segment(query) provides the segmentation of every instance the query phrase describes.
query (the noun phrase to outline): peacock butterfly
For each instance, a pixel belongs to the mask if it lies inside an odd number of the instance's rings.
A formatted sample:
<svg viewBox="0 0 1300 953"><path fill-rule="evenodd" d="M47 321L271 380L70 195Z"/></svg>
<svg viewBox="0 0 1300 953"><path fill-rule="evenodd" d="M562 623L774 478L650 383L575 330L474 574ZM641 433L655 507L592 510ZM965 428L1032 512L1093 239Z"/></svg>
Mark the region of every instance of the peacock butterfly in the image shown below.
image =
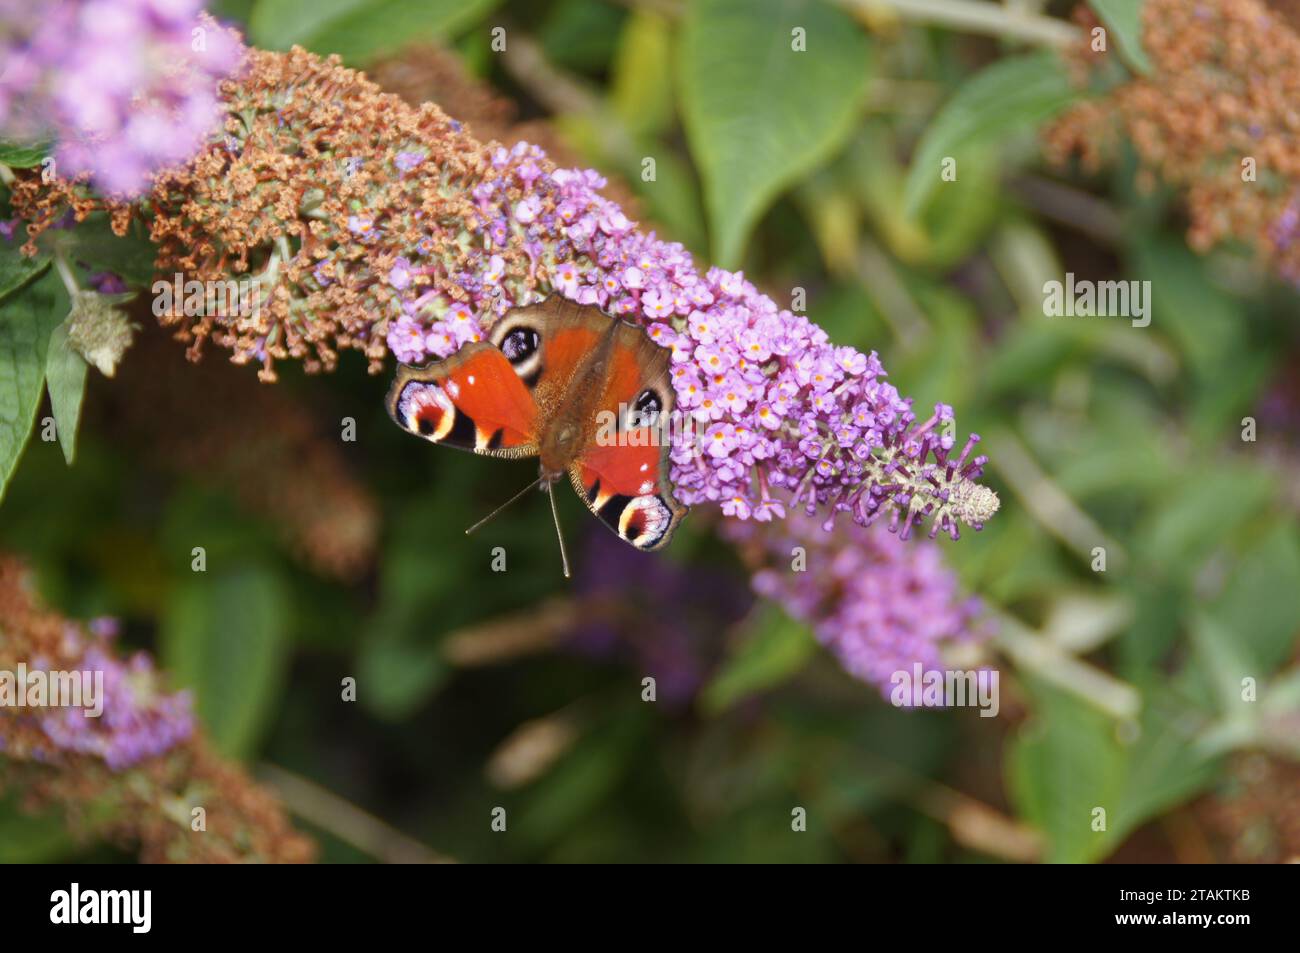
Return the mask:
<svg viewBox="0 0 1300 953"><path fill-rule="evenodd" d="M488 340L468 344L446 359L420 367L400 366L387 398L388 413L399 426L432 442L499 458L539 457L539 478L505 504L511 503L536 486L549 493L558 536L559 522L552 487L565 473L590 510L621 538L641 550L656 550L667 543L688 509L673 498L668 472L670 444L661 423L670 419L676 401L669 379L670 352L654 343L642 329L589 307L554 298L509 310L490 327ZM561 534L560 547L566 577L570 571ZM472 531L505 506L468 530Z"/></svg>

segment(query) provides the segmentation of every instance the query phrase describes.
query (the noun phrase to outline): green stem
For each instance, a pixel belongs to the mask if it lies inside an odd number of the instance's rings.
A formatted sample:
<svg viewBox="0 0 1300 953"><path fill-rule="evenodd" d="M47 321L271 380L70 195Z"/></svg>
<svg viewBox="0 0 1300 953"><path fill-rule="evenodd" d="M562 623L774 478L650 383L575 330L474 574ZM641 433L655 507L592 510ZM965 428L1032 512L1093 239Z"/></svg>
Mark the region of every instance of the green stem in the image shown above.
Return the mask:
<svg viewBox="0 0 1300 953"><path fill-rule="evenodd" d="M1081 699L1118 720L1128 722L1135 721L1141 713L1141 694L1134 686L1072 654L1022 623L1009 613L992 610L999 624L994 644L1011 659L1019 669L1033 673Z"/></svg>
<svg viewBox="0 0 1300 953"><path fill-rule="evenodd" d="M840 5L865 16L878 13L882 8L896 13L901 19L1008 39L1015 39L1048 46L1062 47L1078 42L1082 32L1075 26L1059 19L980 0L836 0Z"/></svg>
<svg viewBox="0 0 1300 953"><path fill-rule="evenodd" d="M452 863L453 859L431 849L387 824L378 818L305 778L277 766L263 763L258 770L259 777L273 786L292 813L330 833L368 855L387 863Z"/></svg>
<svg viewBox="0 0 1300 953"><path fill-rule="evenodd" d="M80 289L74 273L62 253L56 253L54 257L54 265L68 292L69 296L75 298Z"/></svg>

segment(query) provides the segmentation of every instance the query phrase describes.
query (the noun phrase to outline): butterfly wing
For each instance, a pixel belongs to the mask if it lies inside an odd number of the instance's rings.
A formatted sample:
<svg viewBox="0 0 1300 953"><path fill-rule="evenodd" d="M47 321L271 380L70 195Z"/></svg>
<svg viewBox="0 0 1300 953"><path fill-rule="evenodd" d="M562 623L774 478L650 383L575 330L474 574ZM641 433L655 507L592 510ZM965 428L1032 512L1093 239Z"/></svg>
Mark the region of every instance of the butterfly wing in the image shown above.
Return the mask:
<svg viewBox="0 0 1300 953"><path fill-rule="evenodd" d="M653 445L643 447L622 446L594 446L570 469L570 477L576 491L594 515L621 538L640 549L653 550L665 546L688 509L673 498L667 474L666 455L664 449ZM641 438L651 441L656 430L645 427ZM628 440L639 439L629 432Z"/></svg>
<svg viewBox="0 0 1300 953"><path fill-rule="evenodd" d="M688 509L674 498L669 473L669 427L676 398L669 382L670 353L653 342L641 329L621 322L614 339L606 382L598 406L601 414L612 414L617 423L616 434L600 428L570 470L571 483L594 515L621 538L640 549L653 550L665 546Z"/></svg>
<svg viewBox="0 0 1300 953"><path fill-rule="evenodd" d="M485 455L503 457L521 457L537 455L536 431L538 412L532 393L506 354L492 343L478 342L465 345L449 358L419 368L400 366L387 398L388 413L399 426L430 441Z"/></svg>

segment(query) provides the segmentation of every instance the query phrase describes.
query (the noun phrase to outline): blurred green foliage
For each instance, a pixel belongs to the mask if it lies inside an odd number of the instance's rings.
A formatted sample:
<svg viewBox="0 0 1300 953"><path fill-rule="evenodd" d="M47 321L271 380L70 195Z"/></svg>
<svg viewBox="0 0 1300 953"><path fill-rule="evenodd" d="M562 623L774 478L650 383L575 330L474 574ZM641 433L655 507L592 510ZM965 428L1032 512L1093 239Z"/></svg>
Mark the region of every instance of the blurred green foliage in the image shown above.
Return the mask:
<svg viewBox="0 0 1300 953"><path fill-rule="evenodd" d="M1098 179L1041 167L1035 135L1076 96L1055 53L915 25L873 36L841 6L809 0L695 0L680 4L228 0L215 8L246 23L253 41L279 49L296 42L362 66L408 42L442 38L503 95L538 104L537 76L507 66L486 41L503 24L508 42L534 40L551 64L593 94L582 109L549 117L580 156L634 188L646 217L706 262L738 267L785 305L793 288L807 289L810 313L838 342L880 352L893 382L921 406L953 403L961 426L982 433L1004 509L986 529L944 549L963 581L1002 621L1003 714L899 712L843 673L800 626L764 605L719 639L724 655L693 706L644 705L640 669L554 648L494 666L459 667L447 647L470 626L540 616L545 599L564 595L545 506L524 503L468 541L459 531L522 484L527 469L423 449L390 426L380 406L384 385L348 359L331 379L289 378L275 386L357 418L359 439L344 452L383 508L382 550L374 573L352 586L313 575L229 491L150 470L94 408L114 384L92 373L75 469L51 443L33 441L6 494L0 542L31 557L49 599L71 615L114 614L127 620L127 642L155 648L178 682L195 688L199 712L221 751L298 772L438 850L466 860L990 860L1003 854L969 846L936 792L955 789L1042 833L1045 859L1102 861L1152 819L1223 783L1232 751L1300 752L1275 729L1300 706L1300 542L1295 517L1297 434L1261 424L1255 443L1240 432L1296 349L1296 292L1259 274L1235 248L1197 257L1184 244L1175 196L1138 191L1131 157ZM35 415L58 282L35 267L0 258L3 409L16 428L0 434L0 462L13 466L21 430ZM1145 329L1121 319L1044 318L1042 284L1065 273L1151 281L1155 317ZM520 726L560 716L572 737L525 782L502 788L488 768ZM3 859L84 856L51 824L20 822L0 805ZM692 572L744 573L695 518L668 555ZM1131 4L1094 1L1128 67L1145 65ZM367 855L322 829L326 859L363 860ZM1101 213L1111 230L1084 227L1060 194ZM564 522L591 529L577 501L564 499ZM487 571L496 545L509 551L509 573ZM508 809L509 835L490 831L490 810ZM340 703L340 682L357 678L358 705ZM189 571L193 546L206 547L208 573ZM807 809L807 832L791 832L792 808ZM1258 681L1259 702L1243 701L1242 677ZM939 178L943 158L956 158L956 181ZM807 52L791 50L794 28L806 30Z"/></svg>

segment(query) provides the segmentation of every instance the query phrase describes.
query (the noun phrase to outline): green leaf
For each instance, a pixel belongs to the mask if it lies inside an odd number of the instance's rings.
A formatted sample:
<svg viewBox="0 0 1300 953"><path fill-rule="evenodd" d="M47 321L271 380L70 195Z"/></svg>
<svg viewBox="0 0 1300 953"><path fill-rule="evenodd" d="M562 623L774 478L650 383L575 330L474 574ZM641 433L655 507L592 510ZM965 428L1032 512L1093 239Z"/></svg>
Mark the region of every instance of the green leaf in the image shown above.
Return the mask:
<svg viewBox="0 0 1300 953"><path fill-rule="evenodd" d="M537 29L535 34L549 63L579 73L602 73L611 62L626 12L605 0L561 0L549 5L545 20Z"/></svg>
<svg viewBox="0 0 1300 953"><path fill-rule="evenodd" d="M1158 234L1144 238L1140 233L1132 245L1129 269L1132 277L1150 281L1153 327L1176 345L1196 381L1189 391L1189 412L1195 436L1215 442L1227 427L1237 424L1243 411L1250 407L1261 384L1260 373L1267 370L1268 352L1251 348L1247 301L1218 283L1204 256L1193 253L1181 236Z"/></svg>
<svg viewBox="0 0 1300 953"><path fill-rule="evenodd" d="M58 325L50 335L45 368L46 379L57 435L67 464L72 465L75 455L76 435L85 388L88 364L68 343L68 326L65 322Z"/></svg>
<svg viewBox="0 0 1300 953"><path fill-rule="evenodd" d="M816 643L806 626L791 619L775 608L768 608L753 622L744 640L701 693L701 704L709 713L719 713L748 697L776 686L800 671L813 654Z"/></svg>
<svg viewBox="0 0 1300 953"><path fill-rule="evenodd" d="M1104 856L1112 843L1109 832L1093 830L1095 808L1105 809L1108 822L1113 818L1124 784L1125 758L1114 737L1114 723L1108 716L1071 695L1037 683L1032 684L1036 715L1012 741L1007 760L1011 793L1023 818L1043 830L1049 844L1046 860L1079 864Z"/></svg>
<svg viewBox="0 0 1300 953"><path fill-rule="evenodd" d="M391 624L379 630L378 636L363 643L358 656L358 683L365 688L358 691L358 699L367 709L388 720L395 721L406 718L427 701L448 676L449 670L436 643L417 641L390 618L380 620Z"/></svg>
<svg viewBox="0 0 1300 953"><path fill-rule="evenodd" d="M49 140L28 143L9 140L0 140L0 163L13 168L29 168L39 165L49 152L53 142Z"/></svg>
<svg viewBox="0 0 1300 953"><path fill-rule="evenodd" d="M1253 673L1257 678L1270 672L1286 659L1300 634L1300 550L1295 526L1287 521L1274 526L1262 540L1252 540L1223 593L1211 607L1215 617L1229 628L1232 639L1260 670Z"/></svg>
<svg viewBox="0 0 1300 953"><path fill-rule="evenodd" d="M557 764L526 791L526 801L518 811L518 821L510 826L527 842L542 846L561 840L575 825L594 815L604 800L611 797L645 739L639 717L624 715L610 718L600 729L581 738Z"/></svg>
<svg viewBox="0 0 1300 953"><path fill-rule="evenodd" d="M1112 829L1118 840L1150 819L1192 796L1215 779L1215 762L1199 745L1193 732L1198 725L1198 718L1174 701L1173 689L1155 684L1149 691L1138 729L1138 738L1128 751L1128 768L1122 801L1113 818Z"/></svg>
<svg viewBox="0 0 1300 953"><path fill-rule="evenodd" d="M337 53L349 62L364 63L417 41L445 38L458 32L494 7L499 0L258 0L249 22L249 36L256 46L283 50L298 44L320 54Z"/></svg>
<svg viewBox="0 0 1300 953"><path fill-rule="evenodd" d="M0 800L0 863L13 864L47 863L66 855L74 846L73 840L58 814L50 809L38 814L22 809L19 797L11 795Z"/></svg>
<svg viewBox="0 0 1300 953"><path fill-rule="evenodd" d="M1152 67L1141 42L1141 31L1144 0L1089 0L1090 5L1115 39L1116 47L1127 64L1138 73L1148 74Z"/></svg>
<svg viewBox="0 0 1300 953"><path fill-rule="evenodd" d="M149 239L143 223L134 220L127 235L119 236L113 232L107 214L95 212L71 230L50 230L43 235L39 244L42 250L61 253L67 260L79 262L92 272L105 271L115 273L131 288L149 287L153 279L156 249Z"/></svg>
<svg viewBox="0 0 1300 953"><path fill-rule="evenodd" d="M1174 703L1172 694L1161 690L1146 699L1140 721L1124 727L1072 694L1033 680L1026 681L1036 714L1010 743L1007 762L1010 792L1024 818L1040 828L1048 838L1048 861L1076 863L1101 859L1118 847L1124 837L1151 817L1194 794L1213 778L1213 762L1195 745L1194 718ZM1104 809L1105 830L1098 830L1097 808Z"/></svg>
<svg viewBox="0 0 1300 953"><path fill-rule="evenodd" d="M45 379L47 346L53 329L60 319L59 306L67 301L58 277L49 271L44 278L0 304L0 500L31 434Z"/></svg>
<svg viewBox="0 0 1300 953"><path fill-rule="evenodd" d="M703 178L714 260L723 267L737 267L754 223L782 190L833 154L851 132L865 93L871 68L869 43L852 19L838 8L813 0L700 0L687 7L682 27L678 65L684 120L692 153ZM795 51L792 30L805 30L806 51Z"/></svg>
<svg viewBox="0 0 1300 953"><path fill-rule="evenodd" d="M1193 572L1211 552L1224 544L1224 540L1267 507L1277 492L1274 477L1264 470L1224 464L1213 469L1185 472L1179 485L1170 486L1167 495L1139 529L1139 557L1151 567L1173 572Z"/></svg>
<svg viewBox="0 0 1300 953"><path fill-rule="evenodd" d="M19 252L19 242L0 242L0 300L15 292L40 275L50 264L49 258L45 256L30 258Z"/></svg>
<svg viewBox="0 0 1300 953"><path fill-rule="evenodd" d="M1206 613L1197 612L1191 621L1191 640L1203 679L1216 701L1218 710L1232 720L1251 720L1256 706L1242 699L1242 679L1250 676L1261 682L1265 673L1260 671L1233 631Z"/></svg>
<svg viewBox="0 0 1300 953"><path fill-rule="evenodd" d="M245 564L230 570L211 569L208 573L194 573L176 586L163 621L161 632L162 655L178 686L193 689L197 713L217 749L230 757L245 757L253 752L266 728L286 673L288 604L283 584L273 571L261 566Z"/></svg>
<svg viewBox="0 0 1300 953"><path fill-rule="evenodd" d="M672 29L666 18L652 11L635 10L628 18L620 36L609 94L611 108L634 134L658 134L672 119L671 47Z"/></svg>
<svg viewBox="0 0 1300 953"><path fill-rule="evenodd" d="M1008 133L1032 126L1051 116L1075 100L1078 94L1069 81L1067 69L1054 52L1042 51L998 60L972 77L943 105L922 136L916 148L904 190L904 213L914 217L941 181L943 159L950 157L957 159L959 177L964 150L1005 139Z"/></svg>

